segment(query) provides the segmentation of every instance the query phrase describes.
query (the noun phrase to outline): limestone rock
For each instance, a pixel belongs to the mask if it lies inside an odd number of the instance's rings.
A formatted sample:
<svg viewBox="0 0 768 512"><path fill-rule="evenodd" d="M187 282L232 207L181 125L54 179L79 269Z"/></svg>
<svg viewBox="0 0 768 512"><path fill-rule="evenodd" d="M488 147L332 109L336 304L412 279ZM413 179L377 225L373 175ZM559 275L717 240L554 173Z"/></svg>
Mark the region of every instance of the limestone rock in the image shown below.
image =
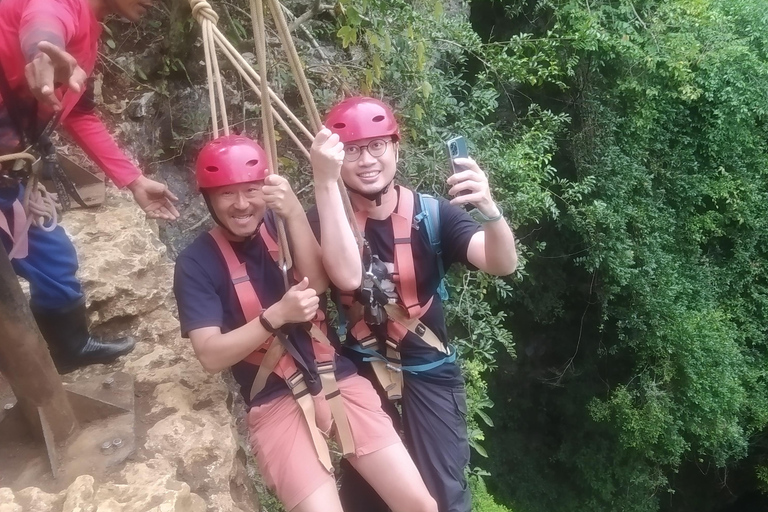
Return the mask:
<svg viewBox="0 0 768 512"><path fill-rule="evenodd" d="M103 334L132 333L137 339L137 349L110 365L92 365L63 377L65 382L91 375L102 375L116 371L126 371L135 378L137 451L122 466L103 476L81 475L64 490L49 493L35 487L23 489L0 488L0 512L207 512L245 512L258 510L257 499L242 477L246 472L238 452L241 443L232 427L233 419L227 405L233 400L221 376L206 374L195 357L189 341L180 337L172 291L173 265L157 235L156 222L147 220L128 194L109 189L107 204L96 210L74 210L67 212L62 223L77 247L80 264L79 276L86 292L92 330Z"/></svg>

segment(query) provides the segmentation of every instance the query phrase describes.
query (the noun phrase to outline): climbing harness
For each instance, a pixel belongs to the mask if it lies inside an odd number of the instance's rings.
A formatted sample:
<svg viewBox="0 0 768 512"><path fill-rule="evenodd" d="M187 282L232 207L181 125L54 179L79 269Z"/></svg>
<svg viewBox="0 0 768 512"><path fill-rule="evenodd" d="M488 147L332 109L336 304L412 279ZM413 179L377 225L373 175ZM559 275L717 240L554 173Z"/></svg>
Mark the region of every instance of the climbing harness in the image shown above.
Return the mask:
<svg viewBox="0 0 768 512"><path fill-rule="evenodd" d="M297 362L306 368L306 363L279 329L257 350L243 360L259 367L250 392L251 401L265 387L269 374L274 373L284 379L292 393L309 427L318 458L327 470L332 471L332 466L327 446L316 424L314 404L302 372L296 367ZM306 328L311 339L322 390L329 405L334 422L336 437L345 457L354 455L354 442L335 375L335 350L325 332L324 316L320 313ZM254 320L262 314L263 308L247 273L245 262L240 262L225 236L222 228L217 226L209 232L215 241L227 264L228 270L246 321ZM266 224L262 223L259 233L273 259L278 259L278 246L266 228Z"/></svg>
<svg viewBox="0 0 768 512"><path fill-rule="evenodd" d="M433 331L419 320L430 308L433 298L422 305L418 300L411 234L412 228L429 215L438 216L436 205L427 205L422 198L422 212L414 216L414 195L410 190L397 186L398 204L395 212L391 215L395 245L393 279L400 302L383 301L380 294L364 295L361 302L361 293L345 292L339 295L350 332L359 343L348 346L364 356L364 361L370 362L375 374L390 400L401 399L403 382L402 372L421 373L456 360L455 348L442 342ZM404 366L401 359L401 343L409 331L444 355L440 360L420 365ZM383 321L371 323L372 314L366 314L367 299L372 296L376 298L376 302L386 313ZM365 212L358 211L356 215L357 227L364 233L367 220ZM386 340L378 339L375 325L386 323ZM367 285L366 279L373 281L379 278L371 270L373 265L368 265L363 285ZM431 247L439 250L440 242L431 237L439 235L439 224L436 233L429 235Z"/></svg>

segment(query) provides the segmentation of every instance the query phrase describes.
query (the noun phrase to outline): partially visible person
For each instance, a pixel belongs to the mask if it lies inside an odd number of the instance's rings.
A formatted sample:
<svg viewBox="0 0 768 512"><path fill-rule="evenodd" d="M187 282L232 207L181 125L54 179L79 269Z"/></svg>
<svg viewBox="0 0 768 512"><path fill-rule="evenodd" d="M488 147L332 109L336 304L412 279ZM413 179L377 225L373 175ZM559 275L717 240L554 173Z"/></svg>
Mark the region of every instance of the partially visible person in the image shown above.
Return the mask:
<svg viewBox="0 0 768 512"><path fill-rule="evenodd" d="M369 382L356 374L353 363L336 354L337 338L327 327L319 292L325 291L329 283L320 255L320 250L299 201L284 178L269 172L265 152L257 143L241 135L218 137L202 149L196 163L196 181L217 226L198 237L177 257L174 284L182 335L189 338L204 369L213 373L231 368L247 406L250 440L261 474L289 512L342 512L325 437L334 432L347 459L371 485L391 509L397 512L437 512L436 506L387 415L381 410L381 401ZM345 224L339 189L334 189L343 148L329 133L319 133L312 147L316 189L322 198L324 226L336 233L340 252L357 250L349 224ZM283 219L293 261L293 271L284 275L276 259L277 216ZM342 289L353 289L360 284L361 269L358 261L340 282ZM287 288L284 281L295 278L297 283Z"/></svg>
<svg viewBox="0 0 768 512"><path fill-rule="evenodd" d="M362 261L365 272L362 285L354 294L339 290L347 337L341 353L356 362L359 373L372 381L387 402L385 408L402 429L405 443L441 512L470 512L471 498L465 475L470 453L466 420L466 391L454 348L450 346L439 288L443 270L457 262L498 276L513 273L517 263L514 235L493 198L486 175L471 158L453 160L461 170L447 179L451 201L441 198L430 212L421 194L394 183L399 159L400 129L390 106L370 97L353 97L340 102L329 111L325 124L345 146L341 175L347 189L364 242ZM351 466L343 464L341 500L347 510L383 511L387 509ZM334 234L327 232L327 224L317 223L317 212L307 213L320 237L323 256L332 282L338 284L346 268L355 268L361 259L360 253L337 252ZM437 252L427 233L434 228L440 240L441 253ZM461 207L467 204L475 205L474 218Z"/></svg>
<svg viewBox="0 0 768 512"><path fill-rule="evenodd" d="M0 156L21 151L36 141L45 127L58 115L60 125L117 186L131 191L135 200L150 218L172 220L180 216L172 203L177 199L163 184L145 177L118 147L96 114L92 83L86 79L93 73L104 16L116 14L137 22L152 4L154 0L1 0L0 9ZM78 263L74 247L61 226L48 233L33 223L26 238L22 232L26 218L20 202L24 190L19 180L8 175L10 163L0 169L0 240L8 253L15 244L22 245L12 263L16 273L30 282L31 308L43 336L48 343L53 360L60 372L66 372L84 365L110 362L133 349L135 341L130 337L107 342L90 336L83 290L76 274Z"/></svg>

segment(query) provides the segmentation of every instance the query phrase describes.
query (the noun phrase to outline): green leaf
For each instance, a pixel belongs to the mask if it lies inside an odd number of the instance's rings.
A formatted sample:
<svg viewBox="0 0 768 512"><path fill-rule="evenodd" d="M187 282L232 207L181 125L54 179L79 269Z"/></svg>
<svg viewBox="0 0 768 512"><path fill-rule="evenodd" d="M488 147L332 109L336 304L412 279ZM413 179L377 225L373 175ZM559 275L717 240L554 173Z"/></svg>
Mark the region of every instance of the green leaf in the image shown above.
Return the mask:
<svg viewBox="0 0 768 512"><path fill-rule="evenodd" d="M337 35L342 41L342 47L346 48L352 43L356 43L357 39L357 30L348 25L344 25L338 30Z"/></svg>
<svg viewBox="0 0 768 512"><path fill-rule="evenodd" d="M477 410L476 413L485 423L487 425L491 427L495 426L492 420L485 412L481 410Z"/></svg>
<svg viewBox="0 0 768 512"><path fill-rule="evenodd" d="M425 99L428 99L433 89L432 85L427 81L425 80L426 81L422 82L421 87L422 93Z"/></svg>

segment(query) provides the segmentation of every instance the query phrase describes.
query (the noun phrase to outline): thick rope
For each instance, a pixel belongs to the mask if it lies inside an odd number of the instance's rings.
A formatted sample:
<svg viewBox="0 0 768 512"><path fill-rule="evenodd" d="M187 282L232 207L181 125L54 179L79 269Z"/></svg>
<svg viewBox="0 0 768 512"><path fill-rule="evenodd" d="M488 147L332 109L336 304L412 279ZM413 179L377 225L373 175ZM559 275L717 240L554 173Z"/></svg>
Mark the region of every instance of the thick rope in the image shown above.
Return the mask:
<svg viewBox="0 0 768 512"><path fill-rule="evenodd" d="M258 66L261 77L262 119L263 134L269 169L277 175L278 169L278 159L276 139L272 114L272 110L268 105L264 105L264 99L268 97L266 43L264 15L262 0L251 0L252 25L255 35L255 46ZM292 267L292 262L283 219L278 215L277 220L278 242L279 249L278 262L283 273L286 292L290 286L287 270Z"/></svg>
<svg viewBox="0 0 768 512"><path fill-rule="evenodd" d="M304 73L304 68L294 44L283 10L279 0L268 0L278 34L288 58L295 81L298 86L311 126L316 134L321 129L322 121L316 106L311 89ZM345 213L359 248L363 248L363 238L356 221L354 212L343 180L339 176L337 184L340 192Z"/></svg>
<svg viewBox="0 0 768 512"><path fill-rule="evenodd" d="M202 28L209 88L209 100L214 126L214 137L218 137L218 118L216 104L217 98L225 120L224 100L215 48L217 44L220 49L229 60L237 72L241 75L256 94L261 98L261 90L253 82L260 83L261 78L230 43L217 27L218 15L206 0L189 0L192 8L192 15L200 24ZM268 96L298 128L309 140L313 140L313 135L278 97L272 90L268 89ZM303 154L309 159L309 153L306 147L274 109L273 105L269 103L279 123ZM224 121L224 133L228 134L228 122Z"/></svg>
<svg viewBox="0 0 768 512"><path fill-rule="evenodd" d="M34 224L42 230L50 232L56 228L58 220L55 202L43 185L39 183L37 175L33 173L26 187L22 203L26 216L25 226L18 238L14 240L13 246L8 254L9 260L15 258L23 243L27 239L30 226ZM0 155L0 163L17 160L23 160L28 167L37 160L34 156L26 152Z"/></svg>

